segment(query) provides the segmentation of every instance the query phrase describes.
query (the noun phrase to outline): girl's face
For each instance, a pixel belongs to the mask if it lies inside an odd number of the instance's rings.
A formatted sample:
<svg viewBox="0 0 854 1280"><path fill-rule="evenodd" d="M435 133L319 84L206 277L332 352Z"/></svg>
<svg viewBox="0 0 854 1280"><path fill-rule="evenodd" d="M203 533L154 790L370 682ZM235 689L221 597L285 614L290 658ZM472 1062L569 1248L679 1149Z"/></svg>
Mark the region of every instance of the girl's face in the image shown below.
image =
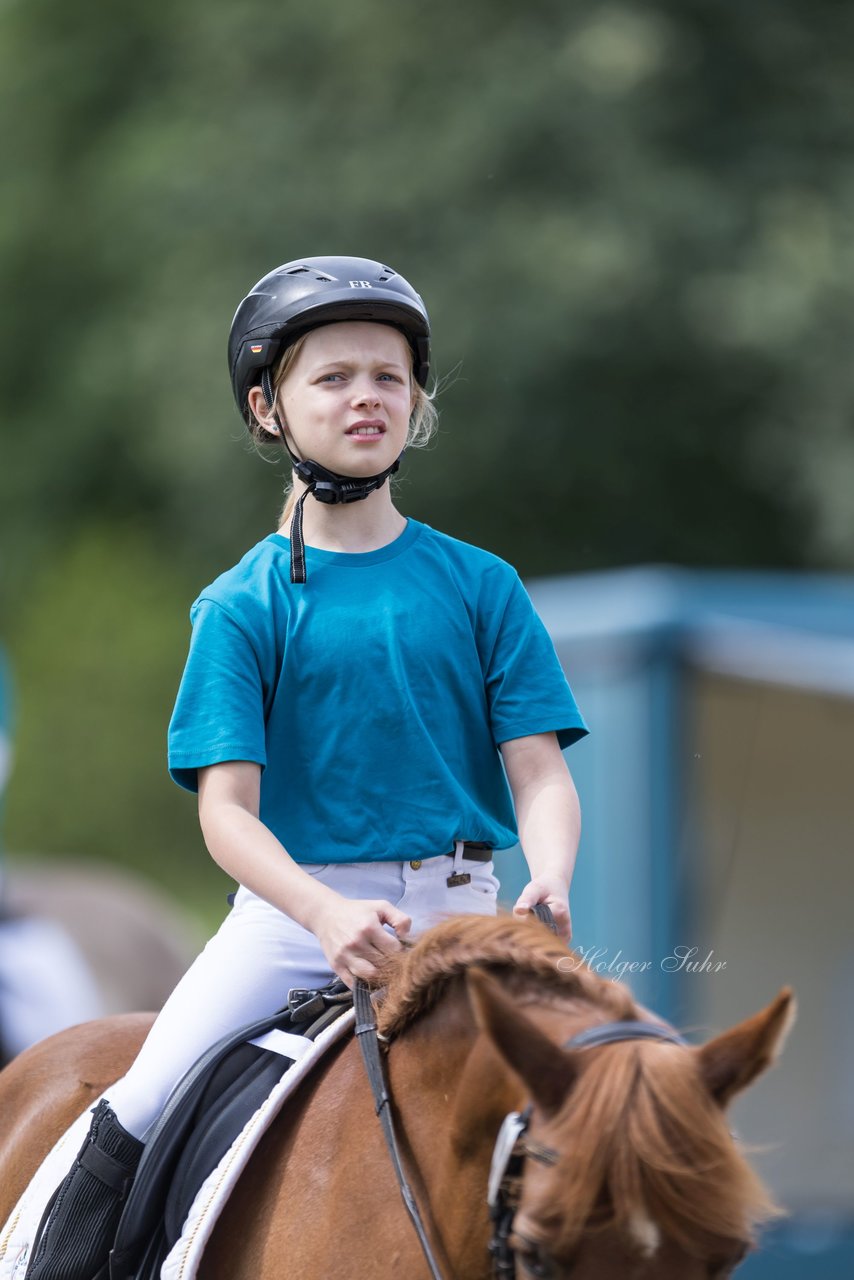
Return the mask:
<svg viewBox="0 0 854 1280"><path fill-rule="evenodd" d="M392 464L405 446L413 403L410 348L403 334L387 325L363 321L337 322L311 331L279 390L280 414L294 452L301 458L312 458L331 471L356 477L377 474Z"/></svg>

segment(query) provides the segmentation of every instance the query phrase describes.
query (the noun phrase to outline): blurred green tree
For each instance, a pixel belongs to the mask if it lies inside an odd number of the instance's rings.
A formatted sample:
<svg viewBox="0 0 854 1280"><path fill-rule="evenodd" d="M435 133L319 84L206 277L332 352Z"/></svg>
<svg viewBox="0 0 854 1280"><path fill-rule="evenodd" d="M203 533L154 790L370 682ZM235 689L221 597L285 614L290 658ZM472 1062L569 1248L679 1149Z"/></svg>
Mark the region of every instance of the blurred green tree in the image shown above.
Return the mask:
<svg viewBox="0 0 854 1280"><path fill-rule="evenodd" d="M224 902L227 881L208 858L198 829L195 800L172 784L165 770L165 728L191 630L186 610L187 587L133 528L114 525L107 529L90 529L67 545L59 545L15 619L17 729L8 814L11 848L41 854L71 852L89 859L103 859L156 878L178 895L205 909Z"/></svg>
<svg viewBox="0 0 854 1280"><path fill-rule="evenodd" d="M118 13L101 0L70 6L42 0L3 8L0 64L7 167L0 259L6 305L0 367L7 435L1 484L3 532L14 531L20 572L45 539L91 519L133 515L192 565L219 565L271 523L277 500L274 474L234 453L241 426L229 401L222 350L231 312L249 285L269 267L296 254L342 250L389 258L419 284L433 313L439 369L461 371L444 396L445 434L434 458L410 463L406 499L424 516L513 555L524 571L539 572L654 558L689 563L852 564L852 519L841 478L851 467L854 382L846 355L852 336L850 153L854 114L847 58L854 17L842 8L794 0L744 7L703 2L555 5L367 3L287 6L131 2Z"/></svg>

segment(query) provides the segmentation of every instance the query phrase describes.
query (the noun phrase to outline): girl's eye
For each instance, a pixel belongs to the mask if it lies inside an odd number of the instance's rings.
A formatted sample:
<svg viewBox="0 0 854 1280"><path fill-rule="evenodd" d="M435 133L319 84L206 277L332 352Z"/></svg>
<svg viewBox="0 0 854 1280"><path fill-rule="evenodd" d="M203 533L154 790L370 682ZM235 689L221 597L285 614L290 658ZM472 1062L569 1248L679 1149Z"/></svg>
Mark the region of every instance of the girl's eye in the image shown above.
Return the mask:
<svg viewBox="0 0 854 1280"><path fill-rule="evenodd" d="M382 379L394 382L401 383L403 379L391 374L385 373L378 376Z"/></svg>

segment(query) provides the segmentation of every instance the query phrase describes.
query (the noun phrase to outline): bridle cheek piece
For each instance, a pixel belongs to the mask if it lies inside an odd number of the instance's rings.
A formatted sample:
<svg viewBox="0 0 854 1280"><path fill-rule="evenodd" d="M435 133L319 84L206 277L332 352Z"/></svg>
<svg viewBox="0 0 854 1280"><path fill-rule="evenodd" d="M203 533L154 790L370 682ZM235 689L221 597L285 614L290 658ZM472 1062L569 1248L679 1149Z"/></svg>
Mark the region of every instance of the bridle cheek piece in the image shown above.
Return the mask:
<svg viewBox="0 0 854 1280"><path fill-rule="evenodd" d="M513 1222L521 1197L521 1181L525 1156L524 1141L532 1112L530 1104L523 1113L510 1112L503 1121L496 1139L489 1176L487 1202L493 1228L489 1248L493 1263L493 1276L498 1277L515 1277L515 1255L509 1243Z"/></svg>

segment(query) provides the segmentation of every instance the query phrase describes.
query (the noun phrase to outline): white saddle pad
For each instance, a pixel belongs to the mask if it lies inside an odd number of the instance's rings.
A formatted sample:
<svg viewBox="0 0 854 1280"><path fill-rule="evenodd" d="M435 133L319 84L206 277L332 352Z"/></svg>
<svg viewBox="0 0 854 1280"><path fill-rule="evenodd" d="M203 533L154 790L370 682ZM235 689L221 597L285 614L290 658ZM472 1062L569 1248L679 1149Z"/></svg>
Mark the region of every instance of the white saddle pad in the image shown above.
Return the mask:
<svg viewBox="0 0 854 1280"><path fill-rule="evenodd" d="M161 1268L161 1280L194 1280L205 1247L221 1210L260 1139L289 1096L329 1046L349 1032L354 1024L354 1009L349 1009L312 1041L287 1033L273 1032L253 1042L298 1059L286 1070L267 1098L250 1118L221 1160L199 1189L183 1226L182 1233ZM68 1171L88 1132L91 1110L99 1100L95 1100L62 1136L43 1162L0 1233L0 1280L22 1280L28 1264L31 1246L47 1202Z"/></svg>

